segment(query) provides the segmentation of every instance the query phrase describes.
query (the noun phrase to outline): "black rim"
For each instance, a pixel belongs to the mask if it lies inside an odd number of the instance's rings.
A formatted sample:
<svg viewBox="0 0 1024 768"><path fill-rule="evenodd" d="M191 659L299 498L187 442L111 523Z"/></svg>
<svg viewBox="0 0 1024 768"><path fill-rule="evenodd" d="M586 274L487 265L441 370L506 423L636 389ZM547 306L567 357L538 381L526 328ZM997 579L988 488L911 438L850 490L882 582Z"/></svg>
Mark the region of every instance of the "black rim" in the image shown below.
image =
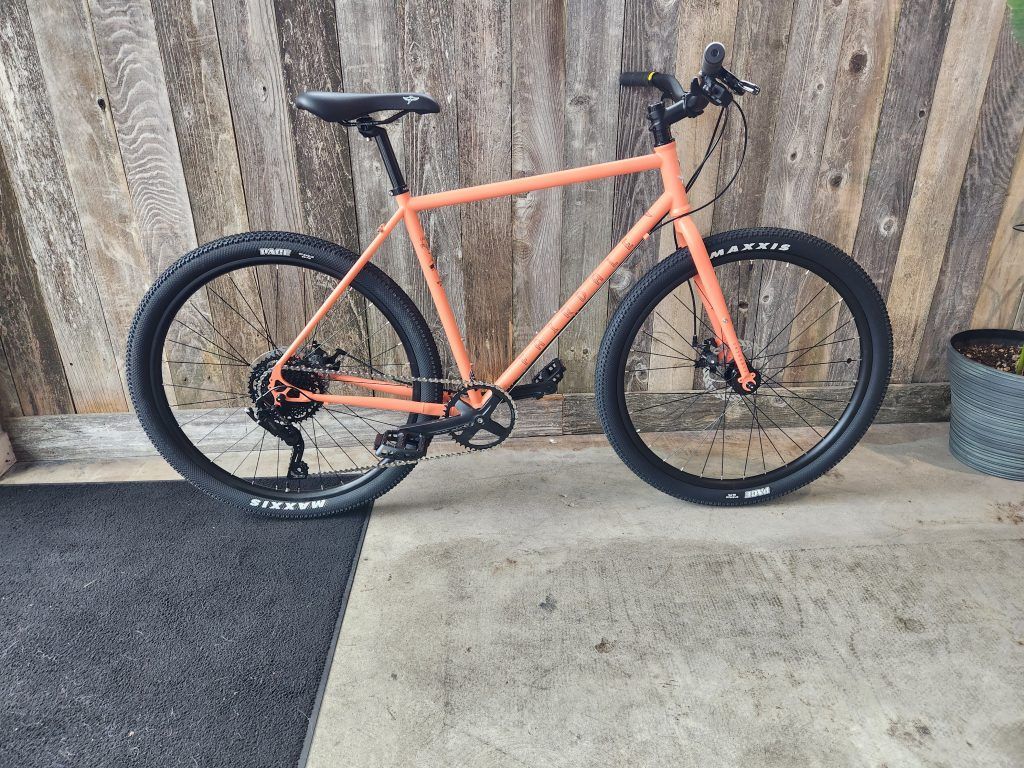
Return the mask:
<svg viewBox="0 0 1024 768"><path fill-rule="evenodd" d="M617 364L619 412L623 414L627 434L643 457L660 471L680 482L728 492L776 483L814 462L840 438L858 411L868 390L872 363L871 335L865 312L847 285L821 264L791 252L770 254L770 258L751 258L740 253L720 257L713 262L717 273L729 265L748 263L759 275L746 285L748 290L756 279L758 303L747 316L753 324L752 336L757 337L764 271L772 264L786 264L813 275L836 294L850 317L838 321L822 334L824 346L835 345L827 362L813 363L829 370L848 360L835 354L841 350L859 355L856 378L841 413L830 403L816 402L813 393L795 391L785 380L786 367L767 367L761 388L752 395L738 395L725 380L714 381L714 389L694 387L688 391L648 393L646 397L628 389L631 358L635 360L637 337L647 342L652 369L671 367L673 357L693 360L700 355L683 333L674 335L669 350L652 340L652 317L663 327L671 327L671 322L657 316L663 301L677 290L690 284L696 270L692 267L676 281L670 281L646 305L655 308L637 320L629 332L627 344ZM695 410L711 397L721 401L721 410L708 414L709 425L703 430L672 430L663 425L650 429L660 407L656 395L664 395L676 409ZM787 459L786 428L765 419L764 397L777 398L792 418L812 423L788 430L809 429L815 433L815 443L805 448L799 439L793 441L801 452ZM697 453L688 455L680 468L670 462L650 443L666 440L660 436L683 432L705 432L715 427ZM807 334L793 329L807 320L800 317L812 307L835 310L812 289L810 302L800 302L786 318L788 338L802 339ZM790 348L788 343L783 351L789 363L799 367L810 348L821 350L821 344L807 344ZM741 412L748 416L729 431L730 402L744 402ZM737 477L726 476L725 464L742 452L744 469ZM691 311L690 330L696 325L699 343L710 332L704 319ZM777 340L766 346L754 344L754 368L765 365L764 355ZM826 432L807 413L823 413L832 420ZM646 417L635 406L639 403L655 412ZM856 339L846 336L843 329L856 328ZM769 454L778 454L779 462L771 462ZM777 439L773 446L767 438L774 433ZM737 435L745 430L746 443ZM732 450L738 439L741 447ZM720 474L712 476L716 465ZM747 468L763 470L747 472ZM723 286L727 296L732 293ZM827 376L822 382L833 381ZM697 469L697 473L682 468Z"/></svg>
<svg viewBox="0 0 1024 768"><path fill-rule="evenodd" d="M263 337L260 344L272 350L285 346L270 327L267 311L280 315L279 306L269 311L266 304L258 307L252 297L244 304L245 293L229 280L245 269L256 275L258 269L286 267L328 277L332 288L343 276L319 263L302 263L276 256L242 255L195 277L166 304L158 323L149 352L148 366L156 412L187 460L200 466L207 476L238 490L274 500L317 500L356 490L393 469L375 468L357 475L331 463L331 454L348 455L353 466L374 464L372 437L368 441L344 426L344 420L356 417L378 432L427 418L411 415L404 421L396 411L391 419L360 415L346 405L339 421L336 406L322 406L319 419L315 413L297 427L305 435L309 479L299 480L267 475L259 456L273 450L275 468L286 466L290 450L245 414L249 392L236 387L204 392L198 386L176 383L172 372L170 385L164 379L164 366L171 360L182 362L181 351L188 351L187 342L170 344L179 351L174 357L167 354L169 329L178 321L194 334L192 356L198 351L217 359L208 365L237 371L250 370L256 360L225 336L208 317L192 323L179 321L177 317L187 302L208 286L207 300L225 307L239 325L247 325L253 334ZM188 414L188 419L211 418L217 431L216 410L228 414L222 423L245 429L236 446L227 437L228 447L211 457L196 445L207 439L194 440L184 430L191 425L188 420L179 421L165 393L167 388L192 392L188 405L200 407L200 414ZM376 332L386 327L396 336L404 357L405 375L420 375L410 339L392 312L354 286L360 299L373 307L387 325L381 325ZM215 463L225 452L243 453L239 468L255 456L254 474L241 477ZM219 291L209 286L218 278L229 275L228 285ZM339 436L345 432L360 446L346 446ZM414 382L414 397L419 400L423 384ZM241 298L233 302L226 297L229 288ZM368 364L378 373L382 364L370 359ZM247 252L265 243L246 243ZM262 286L256 298L263 303ZM304 311L299 323L304 323L308 314ZM303 296L303 301L320 302ZM396 353L395 346L384 353ZM328 335L321 341L332 342Z"/></svg>

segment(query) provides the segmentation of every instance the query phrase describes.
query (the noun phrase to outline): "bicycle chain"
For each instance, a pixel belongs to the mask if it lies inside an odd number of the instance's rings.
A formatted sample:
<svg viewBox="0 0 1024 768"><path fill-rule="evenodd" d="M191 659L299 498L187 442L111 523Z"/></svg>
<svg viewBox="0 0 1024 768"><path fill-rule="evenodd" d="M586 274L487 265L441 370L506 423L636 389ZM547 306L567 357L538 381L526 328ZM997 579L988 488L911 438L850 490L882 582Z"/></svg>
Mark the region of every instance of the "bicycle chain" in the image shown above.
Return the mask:
<svg viewBox="0 0 1024 768"><path fill-rule="evenodd" d="M399 384L409 385L416 382L442 384L450 393L462 388L485 387L492 387L500 392L506 399L512 409L513 425L518 416L517 406L507 390L492 383L476 380L452 379L425 377L409 377L400 379L379 371L379 375ZM504 441L495 445L479 447L463 446L463 450L430 456L424 456L414 459L398 459L394 460L380 459L376 464L346 469L344 474L365 472L383 467L387 468L420 464L418 463L456 457L498 448ZM366 370L357 371L350 369L319 368L298 364L285 364L281 370L291 370L321 375L334 374L366 376ZM454 440L452 434L448 432L447 437ZM401 426L395 426L395 430L400 430Z"/></svg>

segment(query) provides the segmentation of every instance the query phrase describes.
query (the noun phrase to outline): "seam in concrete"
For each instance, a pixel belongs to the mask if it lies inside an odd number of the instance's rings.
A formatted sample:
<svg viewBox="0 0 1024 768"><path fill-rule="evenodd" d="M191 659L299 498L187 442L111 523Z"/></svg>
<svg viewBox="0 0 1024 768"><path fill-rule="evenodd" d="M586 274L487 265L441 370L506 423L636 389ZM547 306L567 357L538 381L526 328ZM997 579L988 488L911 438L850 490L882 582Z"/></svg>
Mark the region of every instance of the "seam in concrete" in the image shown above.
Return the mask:
<svg viewBox="0 0 1024 768"><path fill-rule="evenodd" d="M326 689L343 622L361 555L367 531L372 514L372 502L371 509L364 522L356 549L356 556L343 592L342 599L330 646L327 652L321 677L311 713L303 746L297 764L297 768L306 768L308 761Z"/></svg>

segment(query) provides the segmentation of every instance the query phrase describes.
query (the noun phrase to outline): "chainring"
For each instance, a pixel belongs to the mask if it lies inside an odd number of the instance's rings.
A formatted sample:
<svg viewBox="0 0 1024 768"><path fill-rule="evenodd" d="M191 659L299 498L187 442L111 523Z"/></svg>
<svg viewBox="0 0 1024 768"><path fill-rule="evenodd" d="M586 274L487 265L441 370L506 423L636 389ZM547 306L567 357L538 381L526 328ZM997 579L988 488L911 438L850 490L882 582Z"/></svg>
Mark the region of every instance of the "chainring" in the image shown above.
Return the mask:
<svg viewBox="0 0 1024 768"><path fill-rule="evenodd" d="M472 392L487 392L491 395L480 409L480 413L473 423L449 435L453 440L464 447L479 450L495 447L509 437L515 425L516 417L516 408L509 394L498 386L480 383L463 386L453 394L446 406L449 413L453 415L472 408L465 399Z"/></svg>

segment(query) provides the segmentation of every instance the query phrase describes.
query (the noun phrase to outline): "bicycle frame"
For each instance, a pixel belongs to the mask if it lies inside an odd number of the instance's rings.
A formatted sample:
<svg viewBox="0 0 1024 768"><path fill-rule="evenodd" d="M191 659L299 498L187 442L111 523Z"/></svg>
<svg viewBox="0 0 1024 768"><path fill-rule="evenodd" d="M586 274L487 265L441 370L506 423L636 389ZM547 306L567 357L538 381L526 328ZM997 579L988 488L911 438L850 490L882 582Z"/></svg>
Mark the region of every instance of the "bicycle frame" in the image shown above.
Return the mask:
<svg viewBox="0 0 1024 768"><path fill-rule="evenodd" d="M418 215L422 211L646 171L660 170L664 191L571 296L494 382L506 391L514 385L608 279L665 216L679 217L672 223L680 240L687 245L697 271L694 282L715 334L715 342L736 365L741 386L754 381L737 338L726 303L700 233L687 212L691 211L682 177L674 141L658 146L648 155L415 197L406 191L396 195L397 210L385 224L278 361L271 374L270 386L283 388L287 402L317 402L442 417L448 415L444 404L412 401L412 387L388 381L333 373L328 378L389 396L356 396L309 392L288 383L281 369L300 349L332 306L338 301L401 220L405 225L462 379L473 379L472 361L439 276ZM470 393L469 400L474 407L480 406L480 394Z"/></svg>

